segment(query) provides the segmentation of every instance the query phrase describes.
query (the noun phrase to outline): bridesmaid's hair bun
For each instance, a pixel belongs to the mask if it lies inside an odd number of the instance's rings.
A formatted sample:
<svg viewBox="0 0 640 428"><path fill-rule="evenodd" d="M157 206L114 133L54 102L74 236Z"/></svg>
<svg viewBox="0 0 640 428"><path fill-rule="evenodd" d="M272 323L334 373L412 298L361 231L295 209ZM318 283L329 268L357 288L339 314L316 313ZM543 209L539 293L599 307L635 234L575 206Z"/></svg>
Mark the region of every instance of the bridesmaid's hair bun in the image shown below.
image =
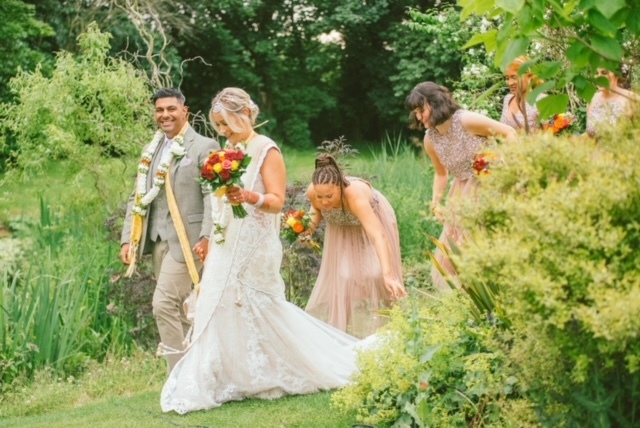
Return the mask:
<svg viewBox="0 0 640 428"><path fill-rule="evenodd" d="M314 185L319 184L334 184L343 188L347 186L348 182L345 178L343 173L337 162L333 156L329 154L319 154L315 161L315 170L312 177L312 182Z"/></svg>

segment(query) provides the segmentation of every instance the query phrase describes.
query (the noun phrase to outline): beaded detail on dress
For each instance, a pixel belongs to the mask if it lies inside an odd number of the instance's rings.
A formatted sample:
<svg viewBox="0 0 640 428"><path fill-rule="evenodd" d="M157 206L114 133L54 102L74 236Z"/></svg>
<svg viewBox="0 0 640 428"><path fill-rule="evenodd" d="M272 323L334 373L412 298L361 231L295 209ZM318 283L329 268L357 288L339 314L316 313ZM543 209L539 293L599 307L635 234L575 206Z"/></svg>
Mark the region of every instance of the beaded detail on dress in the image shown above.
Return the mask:
<svg viewBox="0 0 640 428"><path fill-rule="evenodd" d="M509 104L515 96L514 94L508 94L505 96L500 122L501 122L510 126L517 130L520 129L525 129L524 122L524 115L519 110L515 115L515 120L513 115L509 109ZM539 117L539 112L536 106L525 103L525 109L530 132L534 132L540 130ZM538 100L544 97L544 94L539 94Z"/></svg>
<svg viewBox="0 0 640 428"><path fill-rule="evenodd" d="M332 224L343 226L361 226L359 219L352 213L339 207L340 208L333 208L329 210L321 210L322 217L326 220L327 223ZM371 205L375 208L375 206L378 202L378 195L377 191L372 191L373 196L372 197Z"/></svg>
<svg viewBox="0 0 640 428"><path fill-rule="evenodd" d="M434 128L427 129L426 134L433 145L437 155L443 166L455 177L463 180L471 178L474 175L473 170L473 164L475 157L483 148L487 143L486 137L471 134L464 129L460 117L464 110L458 110L453 114L450 128L442 135Z"/></svg>
<svg viewBox="0 0 640 428"><path fill-rule="evenodd" d="M599 98L591 105L589 113L587 116L587 123L586 130L589 136L593 137L595 136L598 125L602 123L607 123L613 126L624 113L624 105L618 102L607 102Z"/></svg>

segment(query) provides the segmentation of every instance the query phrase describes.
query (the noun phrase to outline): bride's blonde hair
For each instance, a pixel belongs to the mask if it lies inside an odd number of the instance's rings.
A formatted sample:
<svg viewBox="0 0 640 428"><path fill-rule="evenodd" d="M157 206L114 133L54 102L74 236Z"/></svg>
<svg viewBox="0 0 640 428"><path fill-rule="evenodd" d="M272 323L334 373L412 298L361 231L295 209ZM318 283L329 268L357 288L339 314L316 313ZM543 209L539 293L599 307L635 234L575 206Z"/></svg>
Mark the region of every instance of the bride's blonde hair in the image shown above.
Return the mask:
<svg viewBox="0 0 640 428"><path fill-rule="evenodd" d="M242 132L254 128L255 123L260 110L258 106L252 100L248 93L242 89L234 87L228 87L219 92L212 101L209 116L212 125L216 132L220 132L213 118L214 113L221 115L226 123L233 132Z"/></svg>

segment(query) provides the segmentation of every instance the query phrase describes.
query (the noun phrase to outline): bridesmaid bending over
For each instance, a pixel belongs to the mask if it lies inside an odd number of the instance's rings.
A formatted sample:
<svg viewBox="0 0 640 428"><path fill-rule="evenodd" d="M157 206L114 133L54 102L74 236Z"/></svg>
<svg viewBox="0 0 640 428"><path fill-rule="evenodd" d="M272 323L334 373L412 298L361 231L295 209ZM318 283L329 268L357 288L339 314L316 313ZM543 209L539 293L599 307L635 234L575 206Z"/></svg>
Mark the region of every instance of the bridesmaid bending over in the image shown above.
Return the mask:
<svg viewBox="0 0 640 428"><path fill-rule="evenodd" d="M363 179L345 176L333 157L329 155L320 155L316 161L315 169L307 193L311 206L312 224L310 230L311 234L324 218L327 222L322 259L319 274L306 309L308 313L351 335L362 338L371 334L385 322L377 311L388 307L393 301L407 295L402 280L402 269L398 228L394 210L384 196Z"/></svg>
<svg viewBox="0 0 640 428"><path fill-rule="evenodd" d="M442 202L449 183L449 173L455 177L447 198L447 204L457 198L472 197L477 184L473 169L475 157L488 143L488 137L497 137L509 140L515 139L516 133L514 128L483 115L462 109L455 101L447 88L431 82L424 82L417 85L406 98L405 105L410 111L411 127L415 129L425 129L424 147L433 164L435 172L432 192L431 211L443 224L443 230L439 240L445 245L462 243L464 233L455 218L444 220ZM435 287L443 291L451 291L449 286L435 265L432 269L432 280ZM435 254L436 259L449 275L456 275L455 269L438 248Z"/></svg>

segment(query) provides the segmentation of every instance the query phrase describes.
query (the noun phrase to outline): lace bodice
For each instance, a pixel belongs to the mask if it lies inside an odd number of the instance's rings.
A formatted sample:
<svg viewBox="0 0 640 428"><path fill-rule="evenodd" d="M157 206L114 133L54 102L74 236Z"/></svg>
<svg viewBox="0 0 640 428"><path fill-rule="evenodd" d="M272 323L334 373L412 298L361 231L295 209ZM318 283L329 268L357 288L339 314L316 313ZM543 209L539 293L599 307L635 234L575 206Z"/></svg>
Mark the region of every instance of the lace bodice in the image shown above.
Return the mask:
<svg viewBox="0 0 640 428"><path fill-rule="evenodd" d="M525 119L521 111L514 114L509 110L509 104L515 95L510 93L505 96L500 122L508 125L516 129L525 129ZM534 132L540 129L539 118L539 112L536 106L525 103L526 119L529 125L530 132ZM538 96L538 100L546 96L542 94Z"/></svg>
<svg viewBox="0 0 640 428"><path fill-rule="evenodd" d="M461 179L467 179L473 176L473 162L475 157L487 143L487 138L471 134L465 130L461 122L461 115L464 110L458 110L453 114L451 126L444 134L440 134L436 129L432 128L427 129L426 134L432 143L440 161L447 170L455 177Z"/></svg>
<svg viewBox="0 0 640 428"><path fill-rule="evenodd" d="M587 122L586 131L591 137L595 136L598 125L602 123L607 123L613 126L624 113L624 104L618 101L608 102L599 97L591 106L587 118Z"/></svg>

